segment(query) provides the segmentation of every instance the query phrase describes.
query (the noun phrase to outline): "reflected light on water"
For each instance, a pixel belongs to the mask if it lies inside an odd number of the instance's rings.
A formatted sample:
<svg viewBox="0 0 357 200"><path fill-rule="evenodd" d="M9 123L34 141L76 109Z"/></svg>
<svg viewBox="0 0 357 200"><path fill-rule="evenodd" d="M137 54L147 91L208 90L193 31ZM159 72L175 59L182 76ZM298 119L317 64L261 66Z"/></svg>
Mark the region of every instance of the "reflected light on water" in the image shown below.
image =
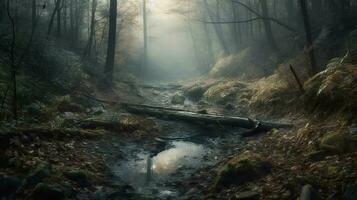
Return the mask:
<svg viewBox="0 0 357 200"><path fill-rule="evenodd" d="M205 152L203 146L188 142L172 142L174 147L164 151L159 154L153 158L153 164L152 169L154 173L159 174L168 174L173 172L182 166L193 167L199 163L196 159L203 156Z"/></svg>

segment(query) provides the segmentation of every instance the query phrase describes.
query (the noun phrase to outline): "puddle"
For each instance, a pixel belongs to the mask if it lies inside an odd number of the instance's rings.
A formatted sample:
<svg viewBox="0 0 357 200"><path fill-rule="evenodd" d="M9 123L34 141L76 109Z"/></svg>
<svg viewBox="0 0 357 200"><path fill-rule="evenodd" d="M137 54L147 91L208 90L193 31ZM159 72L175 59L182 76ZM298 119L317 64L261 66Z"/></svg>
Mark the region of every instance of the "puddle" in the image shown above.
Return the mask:
<svg viewBox="0 0 357 200"><path fill-rule="evenodd" d="M159 153L152 158L152 163L151 170L152 175L149 184L154 184L164 180L171 174L176 172L180 169L193 169L199 167L202 163L204 155L210 150L205 149L203 145L197 144L190 142L179 141L169 142L167 149ZM135 158L127 161L117 165L114 169L115 174L128 184L140 189L145 186L148 186L147 179L147 164L148 160L149 152L140 152Z"/></svg>

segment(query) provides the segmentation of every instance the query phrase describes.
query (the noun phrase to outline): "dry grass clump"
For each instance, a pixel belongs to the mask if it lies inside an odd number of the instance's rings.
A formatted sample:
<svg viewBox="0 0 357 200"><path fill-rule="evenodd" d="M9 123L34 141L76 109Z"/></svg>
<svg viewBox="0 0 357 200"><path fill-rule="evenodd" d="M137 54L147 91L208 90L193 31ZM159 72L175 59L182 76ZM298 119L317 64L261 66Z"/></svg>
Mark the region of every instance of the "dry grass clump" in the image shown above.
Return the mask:
<svg viewBox="0 0 357 200"><path fill-rule="evenodd" d="M282 79L280 74L276 73L268 77L261 79L250 85L251 92L252 96L249 102L249 106L254 113L262 114L265 116L269 115L272 116L283 116L294 110L295 112L295 108L299 106L299 91L296 89L291 87L290 84Z"/></svg>
<svg viewBox="0 0 357 200"><path fill-rule="evenodd" d="M203 95L205 99L211 102L217 103L220 104L224 104L230 102L235 101L237 97L237 95L246 89L247 85L239 81L235 80L230 80L226 81L223 81L216 84L209 88Z"/></svg>
<svg viewBox="0 0 357 200"><path fill-rule="evenodd" d="M209 74L212 78L227 77L238 77L241 79L251 79L258 78L262 77L268 73L267 69L274 69L271 67L275 65L274 59L270 57L268 52L265 52L261 49L253 48L247 48L235 54L226 56L218 60L218 61L213 67Z"/></svg>
<svg viewBox="0 0 357 200"><path fill-rule="evenodd" d="M308 108L312 111L317 111L321 112L326 115L329 115L333 113L343 114L347 114L347 117L350 119L356 118L357 108L357 65L345 64L338 64L332 65L325 70L317 74L305 83L306 92L304 96L305 101Z"/></svg>
<svg viewBox="0 0 357 200"><path fill-rule="evenodd" d="M190 84L186 85L183 87L184 93L187 96L192 100L197 101L199 101L203 96L206 91L212 86L217 84L222 81L220 80L211 79L207 80L200 80L193 82Z"/></svg>

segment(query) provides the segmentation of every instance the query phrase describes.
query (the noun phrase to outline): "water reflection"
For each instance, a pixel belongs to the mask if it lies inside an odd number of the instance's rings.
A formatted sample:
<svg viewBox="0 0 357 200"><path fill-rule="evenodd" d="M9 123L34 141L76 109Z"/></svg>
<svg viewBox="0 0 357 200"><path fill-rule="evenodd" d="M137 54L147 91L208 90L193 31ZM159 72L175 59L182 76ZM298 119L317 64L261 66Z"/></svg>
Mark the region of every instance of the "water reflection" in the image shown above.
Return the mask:
<svg viewBox="0 0 357 200"><path fill-rule="evenodd" d="M177 141L172 143L173 147L167 150L163 151L153 158L153 162L152 169L154 174L165 175L169 174L175 171L181 167L196 167L200 162L205 153L203 146L188 142Z"/></svg>
<svg viewBox="0 0 357 200"><path fill-rule="evenodd" d="M156 182L165 179L168 175L173 173L180 168L195 168L199 167L202 163L203 156L207 153L208 149L202 145L189 142L179 141L175 141L170 143L170 148L159 153L152 158L152 168L151 181ZM150 152L142 152L144 153L139 153L135 159L129 160L124 163L122 163L115 168L115 172L122 180L135 187L141 188L143 186L147 184L147 158Z"/></svg>

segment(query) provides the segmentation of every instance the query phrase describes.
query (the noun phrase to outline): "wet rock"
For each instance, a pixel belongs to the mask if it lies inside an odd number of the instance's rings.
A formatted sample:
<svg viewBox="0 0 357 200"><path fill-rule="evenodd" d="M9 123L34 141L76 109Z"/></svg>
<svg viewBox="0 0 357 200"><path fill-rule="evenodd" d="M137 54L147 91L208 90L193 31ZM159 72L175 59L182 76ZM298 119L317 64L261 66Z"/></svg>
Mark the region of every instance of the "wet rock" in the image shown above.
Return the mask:
<svg viewBox="0 0 357 200"><path fill-rule="evenodd" d="M258 192L254 191L243 191L245 192L241 192L236 195L236 199L239 200L258 200L260 195Z"/></svg>
<svg viewBox="0 0 357 200"><path fill-rule="evenodd" d="M300 197L300 200L319 200L320 198L316 190L310 185L307 185L303 186Z"/></svg>
<svg viewBox="0 0 357 200"><path fill-rule="evenodd" d="M26 187L30 187L34 186L39 183L44 179L50 175L49 163L43 162L26 178L24 183Z"/></svg>
<svg viewBox="0 0 357 200"><path fill-rule="evenodd" d="M263 160L260 155L247 153L234 158L227 163L220 171L216 180L215 189L220 189L222 186L237 185L241 184L258 179L264 176L270 172L271 166L269 162Z"/></svg>
<svg viewBox="0 0 357 200"><path fill-rule="evenodd" d="M343 200L356 200L357 198L357 184L353 184L355 185L348 186L346 189L346 190L343 195Z"/></svg>
<svg viewBox="0 0 357 200"><path fill-rule="evenodd" d="M178 93L176 94L172 97L171 102L173 104L182 104L180 105L184 104L185 100L185 97L181 94Z"/></svg>
<svg viewBox="0 0 357 200"><path fill-rule="evenodd" d="M60 186L56 185L52 185L43 183L38 183L40 184L37 184L32 194L33 199L36 200L60 200L65 199L65 193Z"/></svg>
<svg viewBox="0 0 357 200"><path fill-rule="evenodd" d="M18 189L21 185L21 181L18 178L14 177L1 177L0 180L0 199L7 198L11 197Z"/></svg>
<svg viewBox="0 0 357 200"><path fill-rule="evenodd" d="M83 187L87 187L91 185L88 177L88 173L84 171L77 169L75 169L64 173L65 176L72 181L76 183L80 186Z"/></svg>

